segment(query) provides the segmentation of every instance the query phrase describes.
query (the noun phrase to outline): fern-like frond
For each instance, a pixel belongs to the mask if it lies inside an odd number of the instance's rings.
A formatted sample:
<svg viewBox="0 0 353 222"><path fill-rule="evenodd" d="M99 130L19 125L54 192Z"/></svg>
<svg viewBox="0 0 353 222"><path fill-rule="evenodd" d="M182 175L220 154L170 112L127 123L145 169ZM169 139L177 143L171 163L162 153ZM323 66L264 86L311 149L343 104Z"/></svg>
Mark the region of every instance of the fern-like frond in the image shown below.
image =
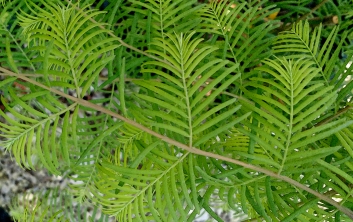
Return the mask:
<svg viewBox="0 0 353 222"><path fill-rule="evenodd" d="M322 45L321 43L322 25L314 29L314 30L311 34L309 23L300 21L299 23L294 25L291 31L286 31L281 33L274 44L274 53L285 55L287 59L288 58L299 58L306 57L312 59L320 70L322 76L326 82L326 85L331 85L329 80L339 78L338 76L334 78L333 72L338 63L338 54L339 54L343 44L345 36L343 36L337 47L333 48L335 42L337 38L338 27L334 27L324 43Z"/></svg>
<svg viewBox="0 0 353 222"><path fill-rule="evenodd" d="M75 221L108 221L105 215L100 218L76 217L72 205L89 202L97 206L93 211L99 213L100 209L120 221L192 221L205 210L215 221L224 221L217 214L213 203L221 203L226 208L247 216L249 220L270 221L344 221L348 216L352 218L353 146L351 103L353 83L350 78L353 68L350 63L353 54L347 46L351 21L344 21L340 27L320 25L310 33L314 22L338 10L335 6L344 4L324 1L312 10L308 5L311 1L275 1L179 0L99 0L63 1L25 0L0 0L0 25L0 61L1 77L0 128L1 145L12 152L16 161L23 167L33 169L42 165L54 174L67 175L70 180L68 202L64 203L51 194L33 212L33 216L42 215L41 220L58 221L65 219ZM272 49L270 45L280 30L287 30L286 23L293 23L293 29L279 34ZM48 208L49 200L64 209ZM279 11L280 22L268 17ZM307 17L310 23L294 22ZM29 215L23 210L24 218ZM347 8L344 13L351 14Z"/></svg>
<svg viewBox="0 0 353 222"><path fill-rule="evenodd" d="M49 86L63 86L75 89L78 96L83 97L88 90L92 83L96 81L99 74L106 64L114 58L112 52L118 45L114 43L116 39L109 37L103 39L104 35L110 31L99 27L105 24L97 22L92 22L89 20L102 12L91 9L87 6L76 11L76 5L64 6L60 6L50 2L45 4L45 9L40 8L34 3L29 1L30 8L35 8L36 15L32 15L24 12L19 15L23 32L27 37L31 49L40 52L40 56L32 60L41 64L41 69L37 72L43 75L44 79Z"/></svg>
<svg viewBox="0 0 353 222"><path fill-rule="evenodd" d="M215 46L199 47L201 40L194 37L193 33L186 35L166 35L169 40L157 39L154 43L157 49L149 51L165 59L167 63L156 61L145 62L143 71L159 75L161 81L137 80L133 82L142 87L138 95L140 108L148 106L155 108L142 110L143 115L139 117L143 123L168 135L173 135L181 141L187 143L191 146L201 146L209 139L216 138L218 134L232 127L247 115L236 118L232 117L240 107L235 105L235 99L215 105L213 100L240 76L233 74L237 65L218 59L208 64L202 64L201 61L215 51ZM206 206L200 205L199 195L203 190L197 190L195 179L203 171L198 168L194 156L187 152L182 152L178 149L147 137L138 136L141 132L133 127L127 125L119 129L121 136L118 136L123 144L116 152L120 156L113 161L102 160L98 165L99 170L94 185L97 189L93 193L92 199L102 204L107 213L115 215L122 221L132 218L142 217L146 220L167 221L185 221L194 217L199 213L201 208ZM190 210L196 214L187 214ZM192 186L191 191L186 187ZM219 121L225 125L218 125ZM158 48L164 45L168 47ZM210 81L207 86L206 81Z"/></svg>
<svg viewBox="0 0 353 222"><path fill-rule="evenodd" d="M263 2L255 3L251 3L244 1L237 3L229 2L225 0L219 1L212 1L205 6L200 13L204 21L202 24L203 28L198 31L203 32L211 33L214 35L211 41L221 38L222 41L218 43L222 49L218 52L224 60L226 58L237 63L242 64L238 69L241 73L247 68L253 67L258 64L262 59L267 57L271 53L269 47L272 41L272 37L269 32L278 26L272 21L264 21L265 17L276 11L272 6L264 8L260 7Z"/></svg>
<svg viewBox="0 0 353 222"><path fill-rule="evenodd" d="M67 142L70 110L74 108L77 104L72 104L71 106L58 108L47 102L43 104L38 104L37 109L33 108L28 102L32 99L45 100L50 98L49 92L43 91L26 96L18 97L13 90L9 90L13 105L11 106L2 96L1 101L5 107L6 113L0 110L0 115L5 119L7 123L0 123L2 135L1 136L7 139L1 146L11 150L14 155L17 162L27 168L33 168L37 164L32 161L38 158L42 164L51 172L58 175L62 169L63 165L59 163L63 157L67 161L66 164L70 164L67 157L69 148ZM42 111L40 105L45 105ZM60 116L64 116L63 120ZM50 110L48 115L48 110Z"/></svg>
<svg viewBox="0 0 353 222"><path fill-rule="evenodd" d="M254 77L247 86L255 87L262 90L261 94L254 92L245 90L248 97L253 99L260 107L253 108L256 112L255 116L259 122L258 126L248 125L249 129L256 127L265 128L260 131L257 129L258 139L257 141L269 154L267 158L277 163L272 165L278 168L279 173L288 167L287 171L293 167L299 167L303 164L325 156L337 151L338 147L334 148L332 147L316 149L311 148L310 144L320 139L322 139L350 125L353 121L347 121L344 119L336 120L324 125L312 126L317 118L325 114L328 109L335 101L337 94L332 92L333 86L327 88L323 82L317 82L313 85L312 80L319 75L321 69L315 68L315 62L304 59L294 61L283 59L279 59L278 61L268 60L264 62L267 66L259 67L258 70L264 71L268 76L267 78L261 77Z"/></svg>
<svg viewBox="0 0 353 222"><path fill-rule="evenodd" d="M182 142L187 143L191 146L201 146L211 139L216 140L217 135L225 131L249 115L241 116L237 118L232 117L240 107L235 105L236 100L231 100L218 104L214 104L215 98L238 78L240 74L234 74L237 65L218 59L205 65L200 62L217 49L211 46L199 47L201 39L194 38L194 33L187 35L166 35L168 40L160 38L154 42L156 49L149 51L164 59L168 62L150 61L145 63L142 72L157 74L161 81L137 80L133 82L141 87L141 92L137 95L140 107L136 107L145 115L138 114L141 121L154 129L176 138ZM115 163L111 161L98 163L99 172L96 178L93 200L102 203L107 213L116 215L119 220L123 221L128 219L141 217L145 220L168 221L183 221L190 220L198 214L203 207L208 208L208 203L200 204L200 196L204 189L197 190L195 180L203 171L197 167L196 159L188 152L183 153L178 149L147 137L138 136L142 132L127 125L119 129L121 136L118 136L123 145L117 151L119 158L115 158ZM146 105L150 108L142 110ZM188 211L194 212L189 216ZM218 125L219 121L224 125ZM186 187L192 186L191 190ZM168 47L159 48L164 45Z"/></svg>
<svg viewBox="0 0 353 222"><path fill-rule="evenodd" d="M125 165L129 165L131 160L132 159L136 160L137 155L138 157L140 152L138 148L135 143L135 142L140 140L147 144L153 143L153 141L151 137L143 131L137 128L127 124L124 124L123 126L119 128L119 134L118 139L120 143L115 152L116 155L114 159L116 163ZM146 152L150 152L148 151L146 150Z"/></svg>
<svg viewBox="0 0 353 222"><path fill-rule="evenodd" d="M212 171L215 178L227 178L227 181L234 181L236 188L236 192L231 196L226 194L232 190L223 187L222 192L218 192L220 198L231 203L241 203L241 209L251 218L266 218L267 221L291 221L295 218L301 221L321 221L327 218L331 218L340 217L340 212L321 201L287 184L272 178L260 175L255 178L252 171L244 175L244 169L238 168L229 164L223 165ZM291 178L296 178L299 182L317 190L327 196L345 199L350 204L347 197L351 195L351 191L343 177L338 176L326 169L322 166L309 161L305 162L295 161L294 165L302 165L301 169L293 170L289 169L285 172L292 173ZM219 153L241 159L248 159L254 164L271 164L268 157L268 153L265 149L261 149L261 145L256 144L253 152L249 153L247 149L250 145L251 138L237 131L229 135L230 140L225 141L223 146L219 146ZM346 170L351 165L350 160L344 157L345 153L343 149L331 148L332 154L328 154L324 159L328 162L330 159L344 163L342 167ZM321 147L337 146L337 143L330 142L330 137L328 137L329 144L319 143ZM321 152L328 152L324 148L318 147L314 142L313 146L323 150ZM329 168L336 163L331 162L325 165ZM322 163L320 158L313 157L318 160L318 162ZM210 164L205 164L202 166L213 166ZM307 156L307 153L302 154ZM313 212L316 212L314 217Z"/></svg>
<svg viewBox="0 0 353 222"><path fill-rule="evenodd" d="M237 133L231 136L236 140L239 136L245 142L226 142L233 152L232 156L239 159L248 160L254 164L260 165L278 173L289 175L304 184L309 184L314 188L313 181L323 181L322 177L316 173L326 167L343 177L341 171L334 167L334 163L328 163L324 160L333 155L339 155L341 148L338 143L323 143L322 141L343 129L351 125L353 121L343 118L324 124L318 124L318 120L327 113L337 97L337 93L332 92L333 86L325 87L325 81L317 81L320 71L315 62L305 58L294 60L281 59L263 61L265 65L257 68L264 73L252 78L250 83L245 84L244 95L256 103L256 107L250 107L254 111L253 116L257 121L242 122L246 128L239 128ZM280 187L272 188L266 183L271 183L271 179L266 179L259 184L264 183L266 189L261 192L255 190L259 189L240 191L245 192L244 197L246 201L257 214L265 218L270 217L290 222L295 217L306 221L311 216L306 212L317 211L319 218L327 218L327 212L320 210L319 205L327 205L315 199L311 199L303 194L297 194L298 190L285 186L283 192ZM339 189L344 183L338 179L333 179L332 189ZM340 196L345 199L351 193L346 189ZM282 208L284 203L288 203L288 199L295 202ZM296 207L292 204L300 205L301 201L306 204L300 207ZM243 103L243 107L250 108L249 103ZM251 138L255 141L256 145L251 146ZM271 207L263 209L264 204ZM252 92L253 88L260 89ZM329 212L334 214L335 210ZM329 191L326 189L321 192Z"/></svg>
<svg viewBox="0 0 353 222"><path fill-rule="evenodd" d="M229 118L241 107L239 106L234 106L235 100L230 100L215 106L213 104L216 97L236 80L241 74L233 74L239 66L220 59L216 59L206 64L200 62L217 49L211 46L207 46L200 48L198 46L202 40L200 39L193 39L193 32L185 37L182 35L168 35L170 41L159 39L153 43L157 46L164 47L166 53L155 50L149 50L164 59L171 64L168 64L157 61L146 62L142 71L156 74L160 76L163 82L153 82L144 80L134 81L137 84L149 90L150 94L138 94L137 96L149 103L155 104L159 108L152 110L145 110L146 114L152 118L149 124L160 129L164 129L188 138L190 146L194 144L197 146L240 121L240 119L232 119L223 126L216 130L212 130L212 126L219 122ZM156 118L164 120L162 122L152 120ZM217 84L218 88L212 91ZM167 70L167 72L159 69L161 68ZM216 116L216 113L223 113ZM211 79L207 85L206 82Z"/></svg>
<svg viewBox="0 0 353 222"><path fill-rule="evenodd" d="M70 151L69 157L72 163L70 171L71 178L74 183L70 185L73 190L77 195L76 201L83 202L86 198L91 196L91 190L98 172L96 166L101 159L110 159L114 150L118 149L120 145L119 141L115 139L118 135L118 129L122 127L122 123L113 119L109 115L99 114L95 111L82 107L78 107L81 109L76 109L72 115L73 128L72 129L72 139L68 141L72 144ZM108 106L112 107L111 99ZM93 115L88 114L88 112L93 112ZM95 103L98 101L90 100Z"/></svg>
<svg viewBox="0 0 353 222"><path fill-rule="evenodd" d="M24 1L15 0L10 2L9 2L1 9L0 14L0 37L2 41L0 41L0 62L2 66L10 69L17 73L22 69L27 69L35 71L36 69L30 59L33 57L33 53L25 45L26 41L21 38L21 32L16 28L18 21L15 15L24 7Z"/></svg>
<svg viewBox="0 0 353 222"><path fill-rule="evenodd" d="M145 2L141 1L130 0L130 2L136 5L143 7L143 9L138 9L135 5L134 9L142 14L149 17L147 21L147 26L149 26L152 34L151 38L156 37L160 37L165 38L167 34L171 34L174 32L178 32L178 33L186 31L191 30L200 22L199 18L195 17L195 13L203 6L201 5L196 5L195 7L196 0L187 1L183 0L149 0Z"/></svg>
<svg viewBox="0 0 353 222"><path fill-rule="evenodd" d="M193 184L195 179L191 171L186 175L183 168L183 163L188 156L187 154L180 157L176 157L174 152L170 153L173 147L168 151L169 148L163 147L159 141L146 145L141 140L135 143L141 153L128 167L124 167L107 162L100 163L98 167L99 173L95 185L96 189L93 193L93 199L103 205L105 212L110 214L116 216L119 221L125 221L131 219L136 220L141 218L146 221L152 220L159 221L186 221L189 216L188 211L199 207L195 188L188 189L187 183ZM192 170L194 164L191 162L188 169Z"/></svg>

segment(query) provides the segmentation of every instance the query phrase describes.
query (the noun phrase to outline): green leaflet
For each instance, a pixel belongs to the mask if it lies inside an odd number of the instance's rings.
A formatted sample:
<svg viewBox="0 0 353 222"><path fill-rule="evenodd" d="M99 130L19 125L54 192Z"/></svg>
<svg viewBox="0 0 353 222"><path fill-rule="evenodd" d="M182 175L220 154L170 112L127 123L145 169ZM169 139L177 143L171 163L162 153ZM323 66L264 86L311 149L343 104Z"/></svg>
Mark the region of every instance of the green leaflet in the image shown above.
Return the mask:
<svg viewBox="0 0 353 222"><path fill-rule="evenodd" d="M109 53L120 45L113 42L117 40L113 38L102 39L102 34L108 33L108 30L97 28L104 23L92 22L89 20L102 13L95 10L86 10L88 6L84 7L76 13L74 7L63 7L50 2L44 4L47 9L47 11L40 8L30 1L29 5L35 8L38 12L36 17L31 16L23 12L19 17L23 28L23 33L26 37L29 45L41 55L41 56L32 61L43 63L43 69L38 72L46 74L47 83L57 78L60 79L60 85L65 84L70 84L70 88L74 88L81 98L87 92L91 84L96 80L99 73L109 61L114 58ZM67 82L67 78L71 78L71 81ZM46 47L48 42L51 47ZM48 77L49 72L53 77ZM64 20L61 16L64 15ZM83 89L79 90L80 86Z"/></svg>
<svg viewBox="0 0 353 222"><path fill-rule="evenodd" d="M108 215L120 221L195 221L202 212L207 212L213 220L224 221L215 203L246 220L285 221L345 221L353 218L351 194L353 145L351 100L352 96L351 59L352 6L345 1L329 1L310 6L309 1L263 1L149 0L144 1L98 0L85 0L75 3L58 0L1 1L0 20L0 55L1 94L0 115L0 128L1 146L12 153L15 161L25 168L32 169L45 168L53 174L63 176L72 182L67 190L42 198L42 205L17 213L21 221L108 221ZM74 200L83 206L88 203L95 205L93 216L75 217L72 204ZM338 16L340 26L326 24L333 14ZM50 207L49 203L64 207L62 212ZM294 24L289 31L287 23ZM103 215L98 219L93 218L98 214Z"/></svg>

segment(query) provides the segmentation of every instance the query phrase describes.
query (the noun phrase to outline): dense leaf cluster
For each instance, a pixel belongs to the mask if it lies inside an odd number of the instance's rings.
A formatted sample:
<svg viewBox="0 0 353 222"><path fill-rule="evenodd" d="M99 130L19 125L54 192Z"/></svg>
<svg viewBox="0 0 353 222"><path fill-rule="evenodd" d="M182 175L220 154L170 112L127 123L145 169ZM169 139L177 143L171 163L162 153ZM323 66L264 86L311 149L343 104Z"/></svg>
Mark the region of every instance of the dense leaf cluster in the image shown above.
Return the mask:
<svg viewBox="0 0 353 222"><path fill-rule="evenodd" d="M215 211L214 203L221 203L224 208L251 219L270 221L348 221L353 218L353 132L352 91L351 40L353 7L351 1L260 1L134 0L68 1L50 0L2 0L0 15L0 84L1 90L0 129L1 145L11 152L18 164L27 169L45 168L51 173L69 178L72 182L68 191L48 193L42 203L27 208L23 214L16 212L17 219L25 221L79 221L71 207L74 202L93 203L96 214L100 208L103 212L100 221L108 221L107 215L115 217L117 221L192 221L205 210L214 220L223 221ZM47 207L54 204L64 206L60 210Z"/></svg>

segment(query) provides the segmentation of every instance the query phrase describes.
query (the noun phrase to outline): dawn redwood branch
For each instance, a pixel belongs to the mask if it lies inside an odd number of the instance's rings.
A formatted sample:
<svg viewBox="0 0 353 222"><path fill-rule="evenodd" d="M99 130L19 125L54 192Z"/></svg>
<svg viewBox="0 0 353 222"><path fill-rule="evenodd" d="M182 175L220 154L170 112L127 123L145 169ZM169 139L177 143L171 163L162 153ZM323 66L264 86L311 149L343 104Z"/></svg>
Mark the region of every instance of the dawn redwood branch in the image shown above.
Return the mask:
<svg viewBox="0 0 353 222"><path fill-rule="evenodd" d="M217 159L232 163L254 171L260 172L271 177L287 182L290 184L308 192L312 194L321 200L326 202L330 204L335 207L350 218L353 219L353 211L337 202L331 198L312 189L306 186L291 178L266 169L247 163L238 160L223 156L213 153L204 151L184 144L158 133L130 119L124 117L110 110L90 102L67 94L63 92L53 88L44 85L34 80L24 76L18 73L15 73L4 68L0 67L0 75L17 77L18 78L56 94L71 100L79 104L96 110L111 116L119 119L124 122L136 127L141 130L149 134L158 138L167 143L175 146L194 154Z"/></svg>

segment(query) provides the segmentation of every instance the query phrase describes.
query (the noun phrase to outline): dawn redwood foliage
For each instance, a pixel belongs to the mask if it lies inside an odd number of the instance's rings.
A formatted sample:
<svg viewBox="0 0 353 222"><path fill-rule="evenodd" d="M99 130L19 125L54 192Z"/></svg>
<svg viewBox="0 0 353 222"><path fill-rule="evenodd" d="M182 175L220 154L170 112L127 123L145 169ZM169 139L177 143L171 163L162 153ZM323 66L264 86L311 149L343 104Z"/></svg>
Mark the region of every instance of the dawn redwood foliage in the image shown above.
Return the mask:
<svg viewBox="0 0 353 222"><path fill-rule="evenodd" d="M70 184L66 189L37 194L35 201L17 202L24 210L22 214L12 208L15 219L23 221L80 221L73 207L74 203L93 205L93 215L86 220L97 221L95 213L102 211L99 221L108 221L110 215L118 221L192 221L205 211L216 221L224 221L215 211L216 205L252 220L267 221L348 221L353 218L353 135L351 43L353 6L351 1L265 1L129 0L83 0L79 1L57 0L0 0L0 85L1 89L0 128L1 146L11 153L18 164L25 168L35 170L46 168L51 174L70 179Z"/></svg>

